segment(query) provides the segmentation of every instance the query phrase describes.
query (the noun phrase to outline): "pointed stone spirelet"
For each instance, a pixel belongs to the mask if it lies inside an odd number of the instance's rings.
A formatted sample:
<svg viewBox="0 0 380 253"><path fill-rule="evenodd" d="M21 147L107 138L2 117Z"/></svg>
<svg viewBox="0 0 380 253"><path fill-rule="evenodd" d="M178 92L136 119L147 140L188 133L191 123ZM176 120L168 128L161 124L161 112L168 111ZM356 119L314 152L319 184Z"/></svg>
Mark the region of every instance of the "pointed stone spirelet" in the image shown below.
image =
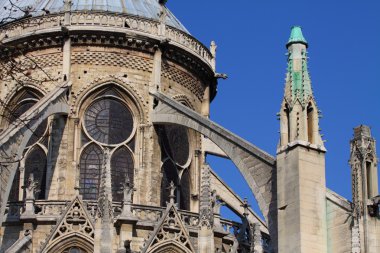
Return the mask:
<svg viewBox="0 0 380 253"><path fill-rule="evenodd" d="M303 35L302 30L303 29L299 26L293 26L291 30L291 34L287 44L286 45L287 49L290 45L298 43L303 44L307 47L308 47L308 44L306 40Z"/></svg>
<svg viewBox="0 0 380 253"><path fill-rule="evenodd" d="M310 101L310 99L313 95L310 76L308 68L308 63L307 50L308 44L302 33L301 26L292 26L291 32L289 40L287 44L288 54L288 70L286 82L286 91L285 96L287 99L289 108L293 108L294 104L299 100L304 108Z"/></svg>

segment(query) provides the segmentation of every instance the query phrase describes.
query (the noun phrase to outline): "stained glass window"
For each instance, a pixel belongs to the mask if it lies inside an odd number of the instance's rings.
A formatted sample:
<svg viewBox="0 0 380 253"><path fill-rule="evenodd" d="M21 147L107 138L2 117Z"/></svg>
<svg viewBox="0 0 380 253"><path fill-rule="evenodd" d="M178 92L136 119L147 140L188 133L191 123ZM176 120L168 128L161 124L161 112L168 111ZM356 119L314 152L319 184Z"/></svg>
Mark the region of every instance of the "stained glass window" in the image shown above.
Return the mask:
<svg viewBox="0 0 380 253"><path fill-rule="evenodd" d="M121 191L121 186L125 183L127 174L129 179L133 184L134 176L134 164L131 152L125 147L123 147L114 152L111 159L111 171L112 189L113 201L123 201L123 194Z"/></svg>
<svg viewBox="0 0 380 253"><path fill-rule="evenodd" d="M181 126L172 125L168 125L163 129L165 129L164 133L162 137L165 150L168 156L179 165L184 166L188 162L189 158L189 141L188 136L187 129Z"/></svg>
<svg viewBox="0 0 380 253"><path fill-rule="evenodd" d="M36 194L36 199L45 199L46 177L47 159L44 150L40 147L36 145L32 147L31 146L41 139L47 128L47 120L44 120L34 131L27 144L27 148L23 152L25 156L26 153L25 159L24 182L20 182L20 178L21 174L19 168L16 172L13 182L9 198L10 201L19 201L19 195L20 183L26 185L31 173L33 173L34 179L38 184L38 191ZM17 94L8 105L8 110L4 114L10 124L21 124L16 120L37 103L42 94L37 91L28 89L24 89ZM46 146L46 141L41 143ZM33 149L30 152L26 152L31 148Z"/></svg>
<svg viewBox="0 0 380 253"><path fill-rule="evenodd" d="M97 200L98 196L98 192L100 183L101 168L103 157L102 151L99 146L94 144L90 144L90 145L86 147L82 153L80 160L80 193L83 197L83 199L88 200Z"/></svg>
<svg viewBox="0 0 380 253"><path fill-rule="evenodd" d="M162 192L161 197L161 202L162 206L166 206L166 203L169 199L169 194L166 188L172 180L177 187L176 192L176 199L180 209L189 210L190 204L190 186L189 169L188 169L190 158L190 144L187 129L181 126L175 125L167 125L163 127L163 131L160 131L161 145L163 149L163 159L168 159L163 166L163 176L161 188ZM179 179L178 175L182 176ZM183 171L182 175L181 175L181 171Z"/></svg>
<svg viewBox="0 0 380 253"><path fill-rule="evenodd" d="M98 154L98 158L91 158L91 163L87 166L87 157L90 150L84 150L81 156L80 172L81 174L81 193L85 199L97 199L100 185L101 164L103 163L103 149L109 149L112 155L105 162L110 163L111 169L110 173L113 201L123 201L123 196L122 187L128 177L131 183L133 183L134 177L134 167L133 152L135 144L135 137L132 136L134 128L133 114L129 107L121 101L122 97L120 91L114 87L109 88L98 92L94 96L94 101L86 110L84 114L81 137L81 141L82 145L95 141L99 142L98 151L92 150L93 157ZM94 176L88 176L87 173L92 173ZM90 144L93 148L95 144ZM86 169L90 165L91 169ZM125 142L131 137L130 141ZM112 148L107 145L113 145Z"/></svg>
<svg viewBox="0 0 380 253"><path fill-rule="evenodd" d="M34 180L38 183L38 189L40 191L35 194L36 199L44 199L45 197L46 179L46 172L47 164L46 155L44 151L39 146L35 146L28 155L25 161L25 165L24 186L28 185L27 184L27 182L31 173L33 173Z"/></svg>
<svg viewBox="0 0 380 253"><path fill-rule="evenodd" d="M125 105L118 101L114 99L108 98L103 98L90 105L85 114L85 126L88 133L91 137L98 141L102 143L109 144L118 144L126 140L131 134L133 130L133 119L132 115L130 111Z"/></svg>

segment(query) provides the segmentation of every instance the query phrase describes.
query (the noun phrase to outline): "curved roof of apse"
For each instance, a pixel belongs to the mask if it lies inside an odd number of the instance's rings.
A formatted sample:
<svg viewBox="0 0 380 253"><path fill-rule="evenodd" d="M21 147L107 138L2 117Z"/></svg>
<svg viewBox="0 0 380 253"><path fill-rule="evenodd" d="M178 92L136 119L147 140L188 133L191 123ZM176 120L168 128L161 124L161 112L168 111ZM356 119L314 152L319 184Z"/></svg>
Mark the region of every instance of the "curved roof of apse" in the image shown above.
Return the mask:
<svg viewBox="0 0 380 253"><path fill-rule="evenodd" d="M158 0L72 0L72 4L71 11L84 11L105 12L125 14L133 15L158 21L159 19L159 14L161 9ZM20 19L26 16L40 16L49 13L59 13L64 11L64 0L5 0L0 2L0 23L6 23ZM189 33L187 30L175 16L167 8L167 13L166 24L183 31Z"/></svg>

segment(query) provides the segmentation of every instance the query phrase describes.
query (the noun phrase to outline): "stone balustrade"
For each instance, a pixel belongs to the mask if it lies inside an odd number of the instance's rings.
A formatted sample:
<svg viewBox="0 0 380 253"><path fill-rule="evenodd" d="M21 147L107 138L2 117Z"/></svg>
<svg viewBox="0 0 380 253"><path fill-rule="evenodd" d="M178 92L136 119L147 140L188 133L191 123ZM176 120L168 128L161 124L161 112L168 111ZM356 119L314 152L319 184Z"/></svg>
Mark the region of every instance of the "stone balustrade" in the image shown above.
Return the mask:
<svg viewBox="0 0 380 253"><path fill-rule="evenodd" d="M37 220L58 220L64 213L70 202L66 201L57 201L35 200L35 212ZM164 213L165 208L159 207L140 205L133 204L132 207L132 212L135 218L137 218L139 223L144 224L150 224L154 226ZM8 202L3 220L10 223L15 222L19 222L24 209L24 202ZM199 225L199 214L182 210L178 210L181 218L186 227L192 230L197 230ZM221 219L220 222L225 233L231 238L236 238L240 232L242 224L240 223L225 219ZM88 212L93 219L95 219L98 205L97 201L84 201ZM114 202L112 206L115 220L121 214L122 206L121 202ZM268 249L270 244L268 235L262 234L262 244L264 249Z"/></svg>
<svg viewBox="0 0 380 253"><path fill-rule="evenodd" d="M37 219L45 216L54 217L58 219L65 211L70 202L66 201L55 201L35 200L35 213ZM132 212L139 222L150 222L155 223L160 219L166 208L159 207L140 205L133 204L132 207ZM4 221L8 222L19 221L24 209L24 202L9 202L6 208L6 211L4 215ZM181 210L178 211L185 225L190 228L196 229L199 224L199 214ZM225 219L221 219L221 223L224 231L236 236L240 228L241 224L236 222L230 221ZM88 212L94 219L96 214L98 203L95 201L84 201ZM113 208L114 218L116 219L121 213L122 206L120 202L113 202Z"/></svg>
<svg viewBox="0 0 380 253"><path fill-rule="evenodd" d="M211 66L213 58L209 50L199 41L190 35L173 27L167 26L160 32L160 23L154 20L126 14L104 13L72 12L70 18L70 30L74 31L77 29L82 30L93 27L109 27L121 30L119 32L137 32L148 37L152 37L156 39L169 39L173 45L185 48L188 51L199 57L202 61ZM21 19L1 26L0 27L0 40L5 43L28 35L41 34L45 32L61 32L64 19L64 13L59 13Z"/></svg>

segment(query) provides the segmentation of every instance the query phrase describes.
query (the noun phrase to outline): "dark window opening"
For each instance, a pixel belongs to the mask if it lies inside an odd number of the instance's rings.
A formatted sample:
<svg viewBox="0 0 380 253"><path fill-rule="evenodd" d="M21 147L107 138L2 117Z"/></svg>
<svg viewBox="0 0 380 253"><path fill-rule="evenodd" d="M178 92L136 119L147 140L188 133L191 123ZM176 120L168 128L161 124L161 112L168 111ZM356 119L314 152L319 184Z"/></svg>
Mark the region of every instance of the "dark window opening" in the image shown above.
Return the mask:
<svg viewBox="0 0 380 253"><path fill-rule="evenodd" d="M178 199L179 195L177 194L178 190L178 177L176 165L172 162L172 161L168 160L163 164L162 173L163 175L161 183L161 206L165 207L168 205L165 203L169 202L170 189L169 191L168 187L169 187L171 182L173 182L176 187L177 187L175 193L177 202L178 204Z"/></svg>
<svg viewBox="0 0 380 253"><path fill-rule="evenodd" d="M129 182L134 183L134 164L131 152L125 147L123 147L114 152L111 159L111 169L112 191L113 201L122 201L123 199L122 187L126 181L128 175Z"/></svg>
<svg viewBox="0 0 380 253"><path fill-rule="evenodd" d="M373 196L372 187L373 189L371 170L372 172L372 163L368 161L366 163L366 171L367 187L367 198L370 199L375 196Z"/></svg>
<svg viewBox="0 0 380 253"><path fill-rule="evenodd" d="M312 106L310 104L307 109L307 127L308 141L311 143L315 143L314 136L314 110Z"/></svg>
<svg viewBox="0 0 380 253"><path fill-rule="evenodd" d="M94 144L90 144L83 152L80 159L80 193L83 197L83 199L88 200L97 200L98 196L100 183L101 167L103 159L103 155L102 150L98 146Z"/></svg>
<svg viewBox="0 0 380 253"><path fill-rule="evenodd" d="M46 155L44 151L38 146L35 146L32 151L28 154L25 163L25 164L24 186L27 186L27 183L31 173L33 173L34 181L38 182L38 190L35 195L36 200L37 199L45 199L46 185L46 174L47 164ZM25 196L25 191L24 193L24 198Z"/></svg>
<svg viewBox="0 0 380 253"><path fill-rule="evenodd" d="M180 194L181 198L180 199L179 208L183 210L190 210L190 176L189 169L186 169L183 173L181 179L180 190Z"/></svg>

